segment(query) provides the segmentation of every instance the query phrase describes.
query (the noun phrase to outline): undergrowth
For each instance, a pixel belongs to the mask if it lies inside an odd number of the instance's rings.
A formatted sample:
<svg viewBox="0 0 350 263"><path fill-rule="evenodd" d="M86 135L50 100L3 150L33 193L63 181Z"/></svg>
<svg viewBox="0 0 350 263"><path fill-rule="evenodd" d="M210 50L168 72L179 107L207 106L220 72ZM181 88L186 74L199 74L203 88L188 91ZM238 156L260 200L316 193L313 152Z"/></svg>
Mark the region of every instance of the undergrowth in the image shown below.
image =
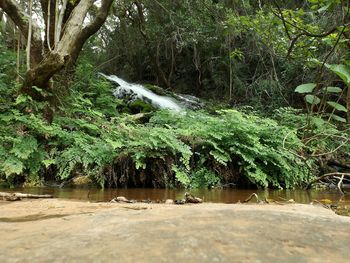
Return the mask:
<svg viewBox="0 0 350 263"><path fill-rule="evenodd" d="M278 110L273 118L260 117L256 114L230 109L218 110L210 114L205 111L189 111L179 114L164 110L155 111L146 123L140 123L132 114L120 113L115 109L122 103L112 96L112 86L107 82L94 76L91 65L83 64L78 67L76 79L70 86L70 95L60 99L60 105L55 111L55 118L50 125L44 120L43 111L45 104L32 101L30 97L17 94L17 88L2 67L0 91L2 95L0 103L0 178L12 185L24 182L31 185L39 185L46 181L52 180L64 182L78 175L88 175L102 187L134 186L161 187L216 187L228 184L262 187L291 188L301 186L309 181L317 171L314 158L306 158L321 151L329 151L338 146L330 136L321 141L311 139L318 134L331 134L339 136L339 130L334 126L323 122L318 118L312 119L316 128L307 132L311 140L305 141L305 130L301 129L304 124L305 116L291 110Z"/></svg>

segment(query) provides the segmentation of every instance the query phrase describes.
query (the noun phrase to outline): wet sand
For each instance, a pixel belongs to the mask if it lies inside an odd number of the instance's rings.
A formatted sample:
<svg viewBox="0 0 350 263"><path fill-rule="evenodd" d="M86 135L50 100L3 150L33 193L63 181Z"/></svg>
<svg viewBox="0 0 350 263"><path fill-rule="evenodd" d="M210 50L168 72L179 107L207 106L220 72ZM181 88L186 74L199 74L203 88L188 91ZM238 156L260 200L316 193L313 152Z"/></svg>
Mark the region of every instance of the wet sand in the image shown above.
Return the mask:
<svg viewBox="0 0 350 263"><path fill-rule="evenodd" d="M332 211L316 206L296 204L284 205L203 204L195 205L131 204L94 203L50 199L46 200L32 200L9 203L0 202L0 262L182 262L344 262L350 262L350 218L336 215Z"/></svg>

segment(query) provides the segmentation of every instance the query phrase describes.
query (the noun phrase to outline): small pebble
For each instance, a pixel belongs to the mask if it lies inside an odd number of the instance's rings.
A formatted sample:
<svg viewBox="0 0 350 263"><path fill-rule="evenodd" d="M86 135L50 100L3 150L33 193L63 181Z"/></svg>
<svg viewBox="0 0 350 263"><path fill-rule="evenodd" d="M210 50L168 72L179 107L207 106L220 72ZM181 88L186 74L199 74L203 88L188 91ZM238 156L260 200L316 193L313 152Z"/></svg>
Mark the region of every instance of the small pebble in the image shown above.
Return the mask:
<svg viewBox="0 0 350 263"><path fill-rule="evenodd" d="M183 205L187 202L183 199L181 200L175 200L175 204L179 205Z"/></svg>
<svg viewBox="0 0 350 263"><path fill-rule="evenodd" d="M174 200L170 199L167 199L165 202L165 204L174 204Z"/></svg>
<svg viewBox="0 0 350 263"><path fill-rule="evenodd" d="M123 196L119 196L114 199L118 202L129 202L129 200Z"/></svg>

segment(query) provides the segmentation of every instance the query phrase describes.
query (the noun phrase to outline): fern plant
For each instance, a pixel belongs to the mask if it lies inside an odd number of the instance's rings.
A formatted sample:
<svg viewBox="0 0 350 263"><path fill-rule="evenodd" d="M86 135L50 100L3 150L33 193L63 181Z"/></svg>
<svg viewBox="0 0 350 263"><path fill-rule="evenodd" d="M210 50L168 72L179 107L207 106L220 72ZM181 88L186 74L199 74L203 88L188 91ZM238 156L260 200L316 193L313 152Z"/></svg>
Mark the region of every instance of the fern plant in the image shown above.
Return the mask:
<svg viewBox="0 0 350 263"><path fill-rule="evenodd" d="M212 113L204 111L189 111L179 114L165 110L155 111L146 123L139 123L128 114L118 111L116 105L121 102L112 98L112 87L104 81L94 77L92 67L83 65L77 68L77 79L71 84L71 95L62 99L52 123L48 124L42 115L42 109L47 106L43 103L35 102L28 96L16 95L16 87L7 82L12 88L10 93L5 97L0 114L0 177L11 183L24 182L38 184L47 179L54 179L60 182L64 182L78 175L89 175L99 186L146 186L163 187L168 186L191 187L214 187L227 182L260 187L291 188L297 187L308 181L313 172L313 158L305 162L306 153L316 154L320 151L330 150L335 146L331 139L313 140L310 133L311 140L307 141L302 128L305 116L294 110L280 110L271 118L262 117L257 114L234 110L218 110ZM317 117L311 117L312 129L318 133L331 134L348 137L334 126Z"/></svg>

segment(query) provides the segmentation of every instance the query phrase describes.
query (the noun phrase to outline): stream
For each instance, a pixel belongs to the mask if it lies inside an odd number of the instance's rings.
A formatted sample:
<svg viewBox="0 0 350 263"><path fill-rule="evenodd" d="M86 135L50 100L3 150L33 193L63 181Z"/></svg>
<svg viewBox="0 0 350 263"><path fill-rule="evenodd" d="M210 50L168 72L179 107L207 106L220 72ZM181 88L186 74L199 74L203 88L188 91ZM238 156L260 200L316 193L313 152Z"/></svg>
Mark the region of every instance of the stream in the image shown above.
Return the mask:
<svg viewBox="0 0 350 263"><path fill-rule="evenodd" d="M243 189L196 189L192 190L178 189L162 189L140 188L116 189L84 188L52 188L48 187L40 188L12 188L12 189L0 187L0 191L5 192L18 192L34 194L50 194L57 198L96 202L105 202L110 200L117 196L124 196L131 200L136 200L140 201L149 199L155 202L170 199L182 199L186 191L190 192L194 195L201 198L206 202L219 203L234 203L245 200L251 194L255 192L262 199L266 198L270 200L279 201L284 201L292 199L298 203L308 204L316 200L320 202L337 204L341 199L341 204L350 204L350 199L349 195L341 196L337 190L273 190L269 189L265 190Z"/></svg>

